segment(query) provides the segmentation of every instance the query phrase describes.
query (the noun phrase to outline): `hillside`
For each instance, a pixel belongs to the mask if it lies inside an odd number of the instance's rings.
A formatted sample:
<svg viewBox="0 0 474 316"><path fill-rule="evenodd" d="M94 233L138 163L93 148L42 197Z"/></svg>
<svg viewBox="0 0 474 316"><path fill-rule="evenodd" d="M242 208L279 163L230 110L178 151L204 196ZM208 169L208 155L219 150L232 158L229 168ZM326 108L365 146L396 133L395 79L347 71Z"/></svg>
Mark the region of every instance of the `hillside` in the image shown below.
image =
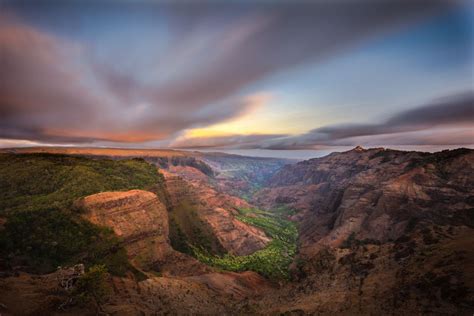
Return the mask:
<svg viewBox="0 0 474 316"><path fill-rule="evenodd" d="M408 230L428 224L474 227L474 220L471 213L474 202L474 180L471 175L474 168L474 151L465 149L440 152L435 154L378 149L368 149L356 148L348 152L332 154L326 157L309 160L285 167L269 180L269 188L261 191L255 198L264 204L281 204L293 207L299 205L299 212L295 217L302 221L301 236L303 241L312 241L302 245L302 250L328 245L337 246L351 234L356 233L358 239L369 239L384 242L398 239ZM293 188L309 192L301 199L293 195ZM331 234L330 238L322 239L327 234ZM302 199L307 203L302 205Z"/></svg>
<svg viewBox="0 0 474 316"><path fill-rule="evenodd" d="M284 167L269 180L269 187L257 193L254 202L266 207L285 206L297 210L293 218L299 225L299 253L294 266L294 272L298 282L284 309L300 309L307 312L319 311L350 313L384 313L407 312L415 314L445 313L450 314L466 313L473 310L474 266L474 252L466 245L474 243L474 182L472 177L474 169L474 151L466 149L429 153L395 151L381 148L367 149L358 147L348 152L338 153Z"/></svg>
<svg viewBox="0 0 474 316"><path fill-rule="evenodd" d="M113 273L123 275L130 267L119 240L109 229L94 225L80 217L80 212L73 206L73 202L80 197L99 192L112 190L147 189L163 195L163 178L154 168L142 160L133 159L120 161L104 160L91 160L85 158L46 154L0 154L0 215L4 223L4 229L0 231L2 267L25 266L26 271L45 272L54 270L57 266L74 263L80 260L91 264L105 263Z"/></svg>

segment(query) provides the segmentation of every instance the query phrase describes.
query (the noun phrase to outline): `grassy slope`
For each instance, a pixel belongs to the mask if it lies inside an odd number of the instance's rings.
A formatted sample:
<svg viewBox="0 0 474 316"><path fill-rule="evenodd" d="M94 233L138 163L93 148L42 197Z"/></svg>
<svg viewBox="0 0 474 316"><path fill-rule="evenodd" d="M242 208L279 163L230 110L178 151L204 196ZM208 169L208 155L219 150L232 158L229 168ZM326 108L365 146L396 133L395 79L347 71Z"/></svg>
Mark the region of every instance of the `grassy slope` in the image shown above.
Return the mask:
<svg viewBox="0 0 474 316"><path fill-rule="evenodd" d="M267 235L273 239L265 248L247 256L234 256L228 254L222 257L210 255L198 248L194 248L195 255L201 261L210 265L231 271L240 271L251 270L259 273L268 278L276 280L289 278L288 270L296 251L297 231L296 225L292 222L285 219L281 215L267 212L255 209L249 210L241 210L238 219L244 222L263 229Z"/></svg>
<svg viewBox="0 0 474 316"><path fill-rule="evenodd" d="M0 254L6 266L23 265L30 271L43 273L53 270L59 265L73 264L79 261L89 264L104 263L113 274L124 274L129 267L126 254L119 241L111 230L96 226L82 219L72 205L77 198L104 191L111 191L135 189L147 189L162 194L164 182L162 175L157 172L155 167L141 160L136 159L117 161L102 159L95 160L86 158L47 154L0 154L0 216L7 219L4 229L0 231Z"/></svg>
<svg viewBox="0 0 474 316"><path fill-rule="evenodd" d="M80 197L85 196L99 192L108 191L136 189L149 189L159 183L163 183L163 178L156 171L155 167L138 159L115 161L102 159L98 160L61 155L41 154L14 155L4 154L0 156L0 215L21 210L36 210L48 207L69 207L73 201Z"/></svg>

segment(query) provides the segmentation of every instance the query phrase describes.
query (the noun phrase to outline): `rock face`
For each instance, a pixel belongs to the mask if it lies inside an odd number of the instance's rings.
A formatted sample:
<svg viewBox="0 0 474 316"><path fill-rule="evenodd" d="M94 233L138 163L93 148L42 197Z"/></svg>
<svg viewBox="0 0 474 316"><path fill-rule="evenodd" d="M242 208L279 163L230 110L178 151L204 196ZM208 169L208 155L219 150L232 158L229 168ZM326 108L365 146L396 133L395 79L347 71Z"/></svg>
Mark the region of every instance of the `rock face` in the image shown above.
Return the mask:
<svg viewBox="0 0 474 316"><path fill-rule="evenodd" d="M125 192L105 192L88 196L78 201L77 205L85 211L84 216L90 221L95 224L112 228L117 236L123 238L129 256L132 262L139 267L144 268L148 268L155 262L163 259L171 250L168 240L169 231L167 210L154 193L140 190L132 190Z"/></svg>
<svg viewBox="0 0 474 316"><path fill-rule="evenodd" d="M431 154L414 152L405 152L378 148L366 150L358 147L348 152L332 154L326 157L309 160L285 167L270 180L270 188L258 194L257 201L266 204L285 204L303 211L294 218L301 221L300 238L302 252L314 253L322 247L328 246L337 247L353 233L357 239L369 239L384 242L399 238L416 225L435 223L446 225L474 224L472 213L474 205L474 176L474 151L462 149Z"/></svg>
<svg viewBox="0 0 474 316"><path fill-rule="evenodd" d="M350 248L328 248L319 252L311 259L300 259L304 267L296 282L265 297L256 303L255 309L263 311L267 314L327 315L470 315L474 309L474 269L473 230L465 227L455 227L448 237L438 236L439 240L436 244L424 244L423 234L412 235L405 240L378 245L372 244L354 245ZM448 233L446 229L442 233Z"/></svg>
<svg viewBox="0 0 474 316"><path fill-rule="evenodd" d="M76 206L84 209L84 217L93 223L102 226L112 228L117 236L122 238L131 262L135 266L145 271L154 271L169 276L181 276L198 275L211 272L214 270L195 259L172 249L169 242L169 236L168 211L155 194L151 192L139 190L132 190L125 192L106 192L88 196L76 202Z"/></svg>
<svg viewBox="0 0 474 316"><path fill-rule="evenodd" d="M229 272L204 274L199 276L194 276L187 278L187 280L205 285L210 289L223 294L229 295L239 300L250 297L256 298L261 296L270 290L271 287L266 279L254 272L250 271L246 271L241 273Z"/></svg>
<svg viewBox="0 0 474 316"><path fill-rule="evenodd" d="M172 173L164 171L167 187L171 198L172 210L170 215L185 236L191 241L206 241L208 249L217 253L227 252L236 255L247 255L264 248L270 240L262 230L242 222L234 217L239 212L235 209L250 207L248 203L236 197L217 191L206 182L207 178L195 174L197 170L192 171L184 168L174 168ZM186 180L177 174L183 174L190 180Z"/></svg>
<svg viewBox="0 0 474 316"><path fill-rule="evenodd" d="M298 282L273 297L267 297L260 303L261 309L277 301L281 304L269 313L286 312L336 314L370 314L404 313L413 314L467 314L474 309L474 253L471 246L474 242L474 150L462 149L432 153L406 152L377 148L368 150L358 147L352 150L302 162L284 168L270 180L269 187L260 191L255 198L257 202L268 206L285 205L300 211L293 217L299 224L299 255L294 265L294 272Z"/></svg>

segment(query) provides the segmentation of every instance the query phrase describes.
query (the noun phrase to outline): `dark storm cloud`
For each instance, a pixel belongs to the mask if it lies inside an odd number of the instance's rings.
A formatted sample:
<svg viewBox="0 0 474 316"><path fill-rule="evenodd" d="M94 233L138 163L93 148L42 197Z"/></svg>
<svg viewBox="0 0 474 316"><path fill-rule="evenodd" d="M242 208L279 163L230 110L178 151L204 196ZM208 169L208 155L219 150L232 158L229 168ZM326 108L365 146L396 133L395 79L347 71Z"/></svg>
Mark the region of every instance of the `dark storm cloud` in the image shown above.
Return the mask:
<svg viewBox="0 0 474 316"><path fill-rule="evenodd" d="M402 145L472 144L474 121L474 92L468 92L463 94L444 98L423 106L396 114L384 122L377 124L354 124L327 126L315 129L301 135L272 140L266 144L261 144L261 147L269 149L303 149L312 148L319 145L357 145L364 141L368 144L377 145L383 144Z"/></svg>
<svg viewBox="0 0 474 316"><path fill-rule="evenodd" d="M187 4L141 4L131 7L134 11L127 11L130 3L87 5L57 3L30 5L18 8L11 4L10 17L0 15L0 137L57 142L84 142L105 140L131 142L168 138L185 129L207 125L237 117L257 106L241 94L242 90L274 73L308 62L318 61L344 50L362 40L418 20L452 6L454 1L364 1L356 3L320 1L315 3L284 3L271 5L229 4L210 2L205 5ZM119 51L105 44L85 41L64 35L53 35L55 28L60 34L61 26L82 20L71 17L77 15L94 13L88 21L101 27L113 5L113 11L121 11L124 18L111 39L119 41L123 38ZM165 48L159 51L138 50L130 44L135 40L147 43L155 41L155 36L147 26L140 32L125 36L128 16L122 12L132 12L134 17L151 12L158 21L165 16L169 38ZM43 12L50 22L48 32L13 17L15 10L39 15ZM123 66L129 59L142 66L135 71ZM105 50L107 58L97 56L95 52Z"/></svg>

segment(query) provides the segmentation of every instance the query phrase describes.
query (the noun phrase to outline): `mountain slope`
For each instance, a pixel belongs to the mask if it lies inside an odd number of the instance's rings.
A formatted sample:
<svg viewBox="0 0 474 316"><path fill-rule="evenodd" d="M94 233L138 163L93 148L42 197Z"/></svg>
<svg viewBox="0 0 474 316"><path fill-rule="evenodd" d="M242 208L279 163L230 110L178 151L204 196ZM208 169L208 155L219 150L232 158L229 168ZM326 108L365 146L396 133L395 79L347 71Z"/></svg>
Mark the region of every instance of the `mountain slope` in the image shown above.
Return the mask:
<svg viewBox="0 0 474 316"><path fill-rule="evenodd" d="M474 179L471 174L474 169L474 151L462 149L431 154L377 149L368 149L357 148L349 152L332 154L326 157L309 160L285 167L268 181L271 187L260 194L267 202L278 203L288 198L288 203L282 203L292 206L299 202L299 198L290 195L294 186L308 190L309 199L302 213L297 216L301 218L301 230L302 250L324 246L338 246L354 232L358 239L371 239L383 242L401 237L405 232L423 223L474 226L474 219L472 215L474 204ZM308 199L307 195L301 199Z"/></svg>
<svg viewBox="0 0 474 316"><path fill-rule="evenodd" d="M404 152L377 148L368 150L358 147L350 151L301 162L284 168L269 180L269 186L256 194L255 201L267 207L281 205L300 210L293 218L299 223L299 255L294 265L294 273L299 283L289 297L285 296L288 305L278 309L301 309L307 312L321 311L331 313L383 313L399 311L414 313L453 313L468 312L474 310L474 254L468 244L474 243L474 150L462 149L432 153ZM293 300L300 300L301 304L293 304Z"/></svg>

